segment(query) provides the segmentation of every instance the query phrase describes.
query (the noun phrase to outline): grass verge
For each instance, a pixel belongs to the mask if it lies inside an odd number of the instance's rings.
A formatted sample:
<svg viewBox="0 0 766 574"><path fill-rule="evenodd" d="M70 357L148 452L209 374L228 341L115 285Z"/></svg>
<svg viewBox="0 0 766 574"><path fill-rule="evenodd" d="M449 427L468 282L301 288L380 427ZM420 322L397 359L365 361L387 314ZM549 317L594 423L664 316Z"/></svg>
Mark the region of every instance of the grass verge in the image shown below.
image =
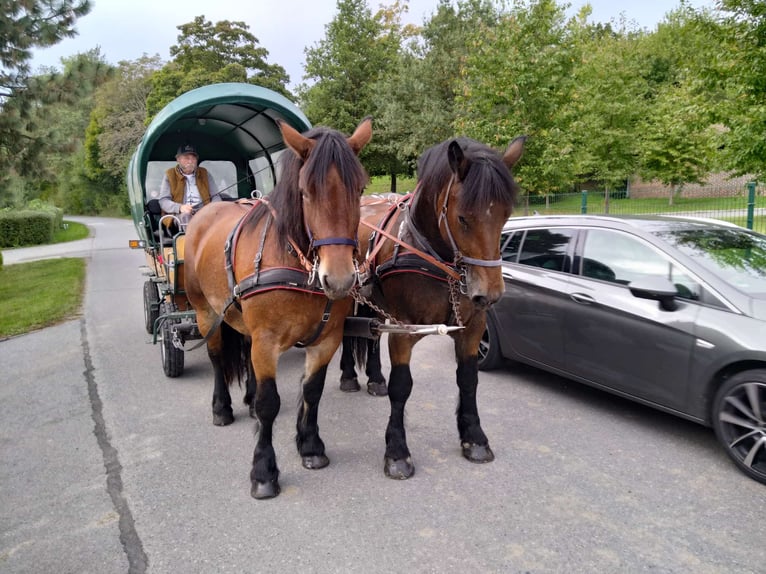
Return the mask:
<svg viewBox="0 0 766 574"><path fill-rule="evenodd" d="M86 261L81 258L62 258L5 266L0 269L0 339L28 332L32 330L50 326L75 316L80 310L83 297L86 267Z"/></svg>
<svg viewBox="0 0 766 574"><path fill-rule="evenodd" d="M76 222L64 220L63 223L65 227L54 232L53 243L60 243L78 240L88 238L90 231L86 225Z"/></svg>

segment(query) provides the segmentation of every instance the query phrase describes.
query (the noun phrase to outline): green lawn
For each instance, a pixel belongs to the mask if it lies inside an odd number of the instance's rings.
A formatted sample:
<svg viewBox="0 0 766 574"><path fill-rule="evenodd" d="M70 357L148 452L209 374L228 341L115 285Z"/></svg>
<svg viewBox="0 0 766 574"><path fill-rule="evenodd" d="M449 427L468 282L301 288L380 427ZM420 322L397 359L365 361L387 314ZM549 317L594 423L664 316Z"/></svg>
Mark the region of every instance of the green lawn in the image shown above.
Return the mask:
<svg viewBox="0 0 766 574"><path fill-rule="evenodd" d="M65 220L63 223L65 227L59 230L54 233L53 243L60 243L87 238L89 235L89 229L86 225L79 223Z"/></svg>
<svg viewBox="0 0 766 574"><path fill-rule="evenodd" d="M28 332L32 330L52 325L76 315L80 310L84 288L86 264L83 258L64 258L31 262L0 267L0 339Z"/></svg>

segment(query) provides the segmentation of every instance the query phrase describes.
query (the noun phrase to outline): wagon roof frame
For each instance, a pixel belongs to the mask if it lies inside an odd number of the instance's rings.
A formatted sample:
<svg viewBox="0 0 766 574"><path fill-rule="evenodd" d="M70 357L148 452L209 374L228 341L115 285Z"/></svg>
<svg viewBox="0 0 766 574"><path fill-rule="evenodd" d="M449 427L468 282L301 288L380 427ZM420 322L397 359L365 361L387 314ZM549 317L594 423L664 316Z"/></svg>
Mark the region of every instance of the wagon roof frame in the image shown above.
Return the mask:
<svg viewBox="0 0 766 574"><path fill-rule="evenodd" d="M151 161L173 161L177 147L183 143L189 142L197 147L201 160L228 159L233 153L252 158L269 157L272 153L285 148L276 120L283 120L302 133L311 128L310 122L299 108L284 96L264 87L243 83L220 83L201 87L182 94L165 106L149 124L135 152L133 160L137 163L141 183L146 179L147 164Z"/></svg>

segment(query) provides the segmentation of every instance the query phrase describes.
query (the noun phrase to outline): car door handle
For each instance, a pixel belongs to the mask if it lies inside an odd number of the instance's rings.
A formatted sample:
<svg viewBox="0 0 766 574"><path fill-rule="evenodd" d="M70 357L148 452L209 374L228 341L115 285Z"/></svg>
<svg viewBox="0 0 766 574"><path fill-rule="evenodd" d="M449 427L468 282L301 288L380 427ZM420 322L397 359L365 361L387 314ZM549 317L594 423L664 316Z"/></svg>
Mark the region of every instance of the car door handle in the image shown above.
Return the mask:
<svg viewBox="0 0 766 574"><path fill-rule="evenodd" d="M575 302L583 304L590 304L595 303L595 299L588 295L580 293L571 293L570 296Z"/></svg>

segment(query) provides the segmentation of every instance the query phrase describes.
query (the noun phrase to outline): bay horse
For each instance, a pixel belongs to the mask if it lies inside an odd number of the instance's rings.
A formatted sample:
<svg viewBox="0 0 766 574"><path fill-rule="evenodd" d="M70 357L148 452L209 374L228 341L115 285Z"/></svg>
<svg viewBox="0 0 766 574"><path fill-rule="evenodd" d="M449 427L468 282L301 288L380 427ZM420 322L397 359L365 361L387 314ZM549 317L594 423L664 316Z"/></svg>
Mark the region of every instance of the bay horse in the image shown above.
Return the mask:
<svg viewBox="0 0 766 574"><path fill-rule="evenodd" d="M363 197L360 229L361 249L369 254L363 265L367 276L360 294L381 317L395 324L440 324L463 327L451 331L457 365L456 378L459 393L456 413L459 436L463 456L473 463L485 463L495 459L480 422L476 399L478 379L478 348L486 323L486 309L500 298L504 290L499 249L501 229L511 212L519 189L510 171L522 155L525 135L514 139L502 154L475 140L463 137L445 141L426 150L418 160L418 182L414 193L384 200ZM406 479L414 474L415 469L406 439L404 410L413 385L410 363L413 347L425 335L388 333L388 345L391 368L388 384L390 415L385 435L384 473L391 478ZM366 340L356 338L353 352L360 367L364 364L365 354L375 350ZM380 372L379 356L366 362L371 381L385 380ZM345 361L348 365L348 351L344 348Z"/></svg>
<svg viewBox="0 0 766 574"><path fill-rule="evenodd" d="M214 369L213 416L214 425L229 425L234 419L228 387L235 378L247 377L246 403L257 420L258 431L251 472L251 495L258 500L279 495L279 472L272 442L273 425L281 405L275 377L279 355L295 345L304 346L306 353L297 423L296 443L304 468L317 469L330 464L317 425L318 407L324 386L327 366L341 342L344 318L351 310L352 300L348 295L358 279L357 252L361 194L369 179L357 156L372 136L371 118L364 119L349 138L330 128L315 128L302 135L283 121L279 126L288 151L283 153L281 178L267 198L244 203L220 202L207 204L192 219L187 228L184 257L185 287Z"/></svg>

